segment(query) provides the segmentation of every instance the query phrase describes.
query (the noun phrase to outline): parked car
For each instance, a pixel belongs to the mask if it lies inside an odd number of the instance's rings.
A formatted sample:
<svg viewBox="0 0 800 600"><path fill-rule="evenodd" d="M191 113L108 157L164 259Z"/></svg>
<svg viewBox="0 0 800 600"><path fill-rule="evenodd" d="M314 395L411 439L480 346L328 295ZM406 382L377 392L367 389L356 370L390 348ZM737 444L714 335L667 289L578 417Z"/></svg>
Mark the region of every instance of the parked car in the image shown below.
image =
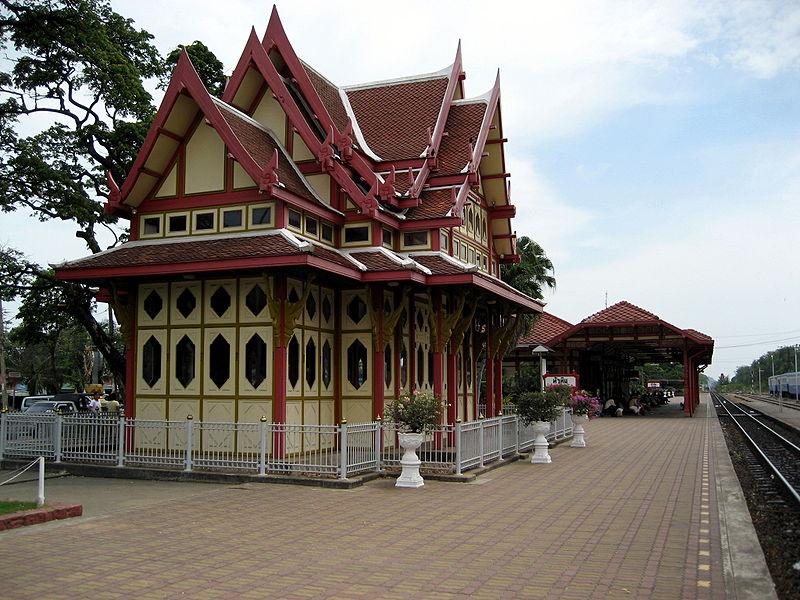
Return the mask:
<svg viewBox="0 0 800 600"><path fill-rule="evenodd" d="M20 411L24 412L28 410L34 404L38 402L43 401L51 400L55 397L51 395L40 395L38 396L28 396L22 399L20 406Z"/></svg>
<svg viewBox="0 0 800 600"><path fill-rule="evenodd" d="M53 413L65 415L70 415L79 412L76 403L70 400L45 400L39 401L32 405L26 412L28 414L42 414Z"/></svg>
<svg viewBox="0 0 800 600"><path fill-rule="evenodd" d="M67 401L71 402L75 405L78 412L85 412L89 410L89 404L91 399L90 395L83 393L62 393L54 396L53 401Z"/></svg>

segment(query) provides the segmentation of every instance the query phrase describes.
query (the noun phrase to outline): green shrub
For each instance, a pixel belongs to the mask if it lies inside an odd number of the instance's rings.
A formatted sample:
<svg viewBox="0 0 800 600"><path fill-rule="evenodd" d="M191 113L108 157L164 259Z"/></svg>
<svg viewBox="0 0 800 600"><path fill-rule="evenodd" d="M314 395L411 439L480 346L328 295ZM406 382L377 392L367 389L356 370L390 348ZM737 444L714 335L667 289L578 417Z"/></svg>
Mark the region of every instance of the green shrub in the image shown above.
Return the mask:
<svg viewBox="0 0 800 600"><path fill-rule="evenodd" d="M564 406L562 397L558 392L551 390L543 392L530 392L519 395L516 401L517 412L525 425L529 424L536 421L552 421L559 417Z"/></svg>
<svg viewBox="0 0 800 600"><path fill-rule="evenodd" d="M441 413L442 407L440 399L429 393L416 391L412 393L405 393L390 403L386 408L386 416L389 421L396 424L400 431L420 433L439 423L441 419Z"/></svg>

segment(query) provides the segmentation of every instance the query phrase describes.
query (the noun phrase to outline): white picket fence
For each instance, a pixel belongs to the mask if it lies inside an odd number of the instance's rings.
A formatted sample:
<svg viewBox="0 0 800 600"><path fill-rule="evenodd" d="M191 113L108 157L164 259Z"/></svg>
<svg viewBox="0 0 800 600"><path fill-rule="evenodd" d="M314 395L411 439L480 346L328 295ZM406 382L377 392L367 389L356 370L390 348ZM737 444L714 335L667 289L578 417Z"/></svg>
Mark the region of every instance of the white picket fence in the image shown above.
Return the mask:
<svg viewBox="0 0 800 600"><path fill-rule="evenodd" d="M84 414L65 416L45 414L3 413L0 417L0 459L43 456L56 463L62 462L197 471L345 478L367 472L398 468L402 452L397 441L397 430L392 424L379 422L333 425L299 425L267 423L219 423L195 421L156 421L97 414ZM457 474L527 450L533 446L533 427L525 427L517 415L505 415L488 419L435 427L425 432L424 442L418 451L424 472ZM564 410L561 416L551 423L549 441L557 441L573 434L569 410Z"/></svg>

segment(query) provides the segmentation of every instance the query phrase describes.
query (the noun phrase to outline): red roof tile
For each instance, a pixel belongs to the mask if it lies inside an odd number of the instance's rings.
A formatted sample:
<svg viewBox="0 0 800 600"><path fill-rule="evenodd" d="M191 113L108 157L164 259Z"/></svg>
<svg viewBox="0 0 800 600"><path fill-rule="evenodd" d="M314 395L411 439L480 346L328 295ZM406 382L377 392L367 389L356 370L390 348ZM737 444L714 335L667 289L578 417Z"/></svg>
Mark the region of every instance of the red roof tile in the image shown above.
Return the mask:
<svg viewBox="0 0 800 600"><path fill-rule="evenodd" d="M428 143L427 128L433 129L442 105L448 82L448 76L435 78L345 90L359 126L369 147L384 160L397 160L418 158L425 149Z"/></svg>
<svg viewBox="0 0 800 600"><path fill-rule="evenodd" d="M460 173L468 163L470 158L469 144L475 145L486 110L486 105L483 101L464 104L454 104L450 108L445 129L447 135L443 137L439 148L437 176Z"/></svg>
<svg viewBox="0 0 800 600"><path fill-rule="evenodd" d="M439 275L462 274L466 273L466 265L457 264L448 260L441 256L436 254L416 255L412 254L411 258L430 270L433 275Z"/></svg>
<svg viewBox="0 0 800 600"><path fill-rule="evenodd" d="M614 322L635 321L639 322L646 321L658 321L659 319L656 315L626 301L621 301L582 320L581 323L607 323Z"/></svg>
<svg viewBox="0 0 800 600"><path fill-rule="evenodd" d="M549 313L543 311L535 321L531 331L520 339L517 346L527 346L546 345L547 342L572 327L572 324Z"/></svg>
<svg viewBox="0 0 800 600"><path fill-rule="evenodd" d="M369 271L394 271L409 270L409 266L400 263L392 260L380 251L367 251L363 252L355 252L351 253L352 258L366 266Z"/></svg>
<svg viewBox="0 0 800 600"><path fill-rule="evenodd" d="M410 220L414 220L430 218L438 218L447 216L453 206L452 190L448 187L447 189L429 190L424 190L420 195L420 206L408 210L405 217ZM459 188L454 188L457 192Z"/></svg>
<svg viewBox="0 0 800 600"><path fill-rule="evenodd" d="M344 130L346 126L348 117L339 93L339 88L324 77L311 67L303 63L307 74L312 84L333 121L339 131Z"/></svg>
<svg viewBox="0 0 800 600"><path fill-rule="evenodd" d="M683 330L684 332L701 340L713 342L713 338L695 329L688 328Z"/></svg>
<svg viewBox="0 0 800 600"><path fill-rule="evenodd" d="M268 164L277 148L279 153L277 170L279 181L286 186L287 190L303 198L316 202L318 201L313 195L306 184L290 162L289 158L279 143L267 131L244 116L236 109L220 101L215 101L222 115L242 145L261 168Z"/></svg>

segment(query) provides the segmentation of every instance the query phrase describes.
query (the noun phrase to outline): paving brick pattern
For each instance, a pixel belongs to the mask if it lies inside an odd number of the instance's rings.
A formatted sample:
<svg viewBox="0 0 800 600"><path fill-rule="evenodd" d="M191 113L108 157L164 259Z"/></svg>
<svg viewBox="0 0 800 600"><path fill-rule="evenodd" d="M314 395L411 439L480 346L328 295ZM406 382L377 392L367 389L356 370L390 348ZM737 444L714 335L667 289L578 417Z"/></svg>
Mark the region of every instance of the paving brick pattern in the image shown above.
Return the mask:
<svg viewBox="0 0 800 600"><path fill-rule="evenodd" d="M430 598L704 598L725 598L714 485L714 461L705 406L692 418L678 417L676 405L661 410L677 418L604 418L587 424L587 449L573 449L564 444L551 450L552 465L531 465L523 460L485 474L472 484L430 482L420 490L396 490L391 480L379 480L349 491L294 486L250 484L210 489L112 515L69 520L56 528L28 529L24 535L0 534L0 550L5 562L0 590L2 598Z"/></svg>

